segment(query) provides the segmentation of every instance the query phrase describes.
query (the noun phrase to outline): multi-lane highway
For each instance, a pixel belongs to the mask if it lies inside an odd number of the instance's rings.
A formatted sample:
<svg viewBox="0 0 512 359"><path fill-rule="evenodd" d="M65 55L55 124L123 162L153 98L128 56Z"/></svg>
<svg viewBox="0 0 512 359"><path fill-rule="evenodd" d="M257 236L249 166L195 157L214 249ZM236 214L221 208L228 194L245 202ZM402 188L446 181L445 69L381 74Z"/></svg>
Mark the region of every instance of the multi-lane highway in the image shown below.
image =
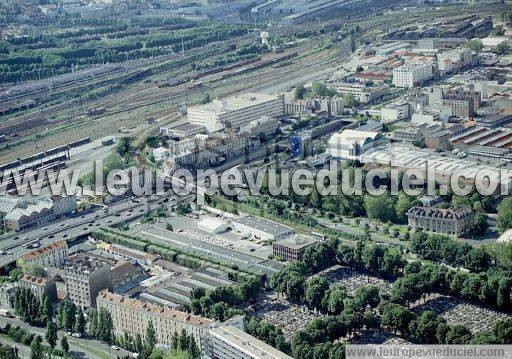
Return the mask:
<svg viewBox="0 0 512 359"><path fill-rule="evenodd" d="M95 227L104 226L111 226L134 220L141 217L147 210L147 205L145 201L140 201L144 203L134 203L127 200L107 206L108 210L99 206L94 210L84 214L79 214L75 217L67 218L30 230L13 234L0 241L0 251L7 253L0 256L0 267L13 262L18 258L32 249L25 248L25 244L38 239L42 246L49 244L56 241L65 239L71 241L77 238L90 234Z"/></svg>

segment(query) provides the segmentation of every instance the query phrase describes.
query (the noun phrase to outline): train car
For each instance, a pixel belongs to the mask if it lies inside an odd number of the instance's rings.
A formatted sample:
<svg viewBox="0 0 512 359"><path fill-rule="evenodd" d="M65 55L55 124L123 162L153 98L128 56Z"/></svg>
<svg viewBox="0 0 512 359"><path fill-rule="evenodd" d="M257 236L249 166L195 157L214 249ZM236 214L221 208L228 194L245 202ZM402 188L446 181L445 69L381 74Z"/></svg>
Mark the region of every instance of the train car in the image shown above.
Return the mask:
<svg viewBox="0 0 512 359"><path fill-rule="evenodd" d="M70 148L75 148L91 142L90 136L85 138L81 139L77 141L69 143L68 146Z"/></svg>

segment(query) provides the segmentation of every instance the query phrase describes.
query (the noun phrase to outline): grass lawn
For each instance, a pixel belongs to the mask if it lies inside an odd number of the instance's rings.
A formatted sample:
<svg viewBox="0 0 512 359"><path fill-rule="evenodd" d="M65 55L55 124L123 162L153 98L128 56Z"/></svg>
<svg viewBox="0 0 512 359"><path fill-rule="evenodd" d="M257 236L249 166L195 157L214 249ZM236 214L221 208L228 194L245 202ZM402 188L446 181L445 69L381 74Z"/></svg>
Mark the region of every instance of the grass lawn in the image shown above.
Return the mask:
<svg viewBox="0 0 512 359"><path fill-rule="evenodd" d="M108 359L115 358L115 356L111 355L105 351L82 344L68 338L70 344L71 344L76 347L81 349L86 352L95 356L101 359Z"/></svg>

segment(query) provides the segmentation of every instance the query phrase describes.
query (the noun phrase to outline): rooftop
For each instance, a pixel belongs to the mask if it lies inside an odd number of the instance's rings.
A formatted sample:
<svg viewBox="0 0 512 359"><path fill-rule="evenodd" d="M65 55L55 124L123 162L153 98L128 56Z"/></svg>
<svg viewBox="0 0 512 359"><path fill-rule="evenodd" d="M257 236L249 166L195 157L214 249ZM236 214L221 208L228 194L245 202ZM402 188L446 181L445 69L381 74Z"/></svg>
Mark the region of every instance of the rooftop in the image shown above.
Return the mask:
<svg viewBox="0 0 512 359"><path fill-rule="evenodd" d="M433 218L456 219L460 219L468 216L473 214L472 210L467 208L445 209L440 208L430 207L417 206L412 208L408 211L408 215L420 216Z"/></svg>
<svg viewBox="0 0 512 359"><path fill-rule="evenodd" d="M60 249L69 247L68 246L66 240L62 240L51 243L50 245L37 249L26 254L22 256L22 259L26 261L33 260L45 255L50 252Z"/></svg>
<svg viewBox="0 0 512 359"><path fill-rule="evenodd" d="M293 232L292 228L263 218L252 216L247 216L235 220L234 222L259 230L277 235L286 232Z"/></svg>
<svg viewBox="0 0 512 359"><path fill-rule="evenodd" d="M275 359L292 359L291 357L278 350L235 327L231 326L221 326L210 330L211 335L223 341L228 342L241 351L248 354L248 357Z"/></svg>
<svg viewBox="0 0 512 359"><path fill-rule="evenodd" d="M191 107L195 110L203 111L208 112L221 112L236 111L248 107L258 105L274 100L278 99L278 95L269 95L261 93L243 93L235 96L229 97L223 99L215 100L209 103Z"/></svg>
<svg viewBox="0 0 512 359"><path fill-rule="evenodd" d="M274 243L276 244L287 247L293 249L300 249L305 248L317 242L317 240L311 237L303 235L296 234L296 235L289 236L283 239L276 242Z"/></svg>
<svg viewBox="0 0 512 359"><path fill-rule="evenodd" d="M19 278L19 280L25 282L33 284L37 286L44 286L48 283L48 279L43 277L34 276L26 274L25 274Z"/></svg>

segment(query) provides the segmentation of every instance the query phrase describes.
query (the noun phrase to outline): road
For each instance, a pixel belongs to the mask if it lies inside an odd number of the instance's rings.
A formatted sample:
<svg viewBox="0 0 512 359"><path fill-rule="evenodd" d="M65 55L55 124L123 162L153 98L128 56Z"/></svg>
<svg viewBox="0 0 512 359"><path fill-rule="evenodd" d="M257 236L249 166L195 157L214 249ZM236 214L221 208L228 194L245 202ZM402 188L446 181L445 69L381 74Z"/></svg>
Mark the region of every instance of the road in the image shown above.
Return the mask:
<svg viewBox="0 0 512 359"><path fill-rule="evenodd" d="M40 239L41 245L47 245L56 241L64 239L69 240L90 233L94 227L107 226L113 226L117 224L137 219L145 213L147 208L145 203L133 203L127 200L110 205L107 213L100 207L88 213L75 217L67 218L54 222L50 223L45 226L7 236L0 243L0 250L9 253L0 257L0 267L12 262L24 254L32 250L24 247L23 244L32 241L36 239Z"/></svg>
<svg viewBox="0 0 512 359"><path fill-rule="evenodd" d="M67 336L68 342L70 346L70 354L72 358L95 359L116 358L120 358L130 354L130 352L122 349L117 351L113 350L106 344L100 341L83 338L75 338L68 335L62 331L58 331L59 340L56 348L60 348L60 340L63 336ZM0 325L2 326L8 323L12 325L19 326L32 333L40 334L43 338L43 342L46 346L47 344L44 340L45 328L34 327L27 324L16 318L6 318L0 317ZM31 349L20 344L16 343L15 345L20 349L21 358L27 358Z"/></svg>

